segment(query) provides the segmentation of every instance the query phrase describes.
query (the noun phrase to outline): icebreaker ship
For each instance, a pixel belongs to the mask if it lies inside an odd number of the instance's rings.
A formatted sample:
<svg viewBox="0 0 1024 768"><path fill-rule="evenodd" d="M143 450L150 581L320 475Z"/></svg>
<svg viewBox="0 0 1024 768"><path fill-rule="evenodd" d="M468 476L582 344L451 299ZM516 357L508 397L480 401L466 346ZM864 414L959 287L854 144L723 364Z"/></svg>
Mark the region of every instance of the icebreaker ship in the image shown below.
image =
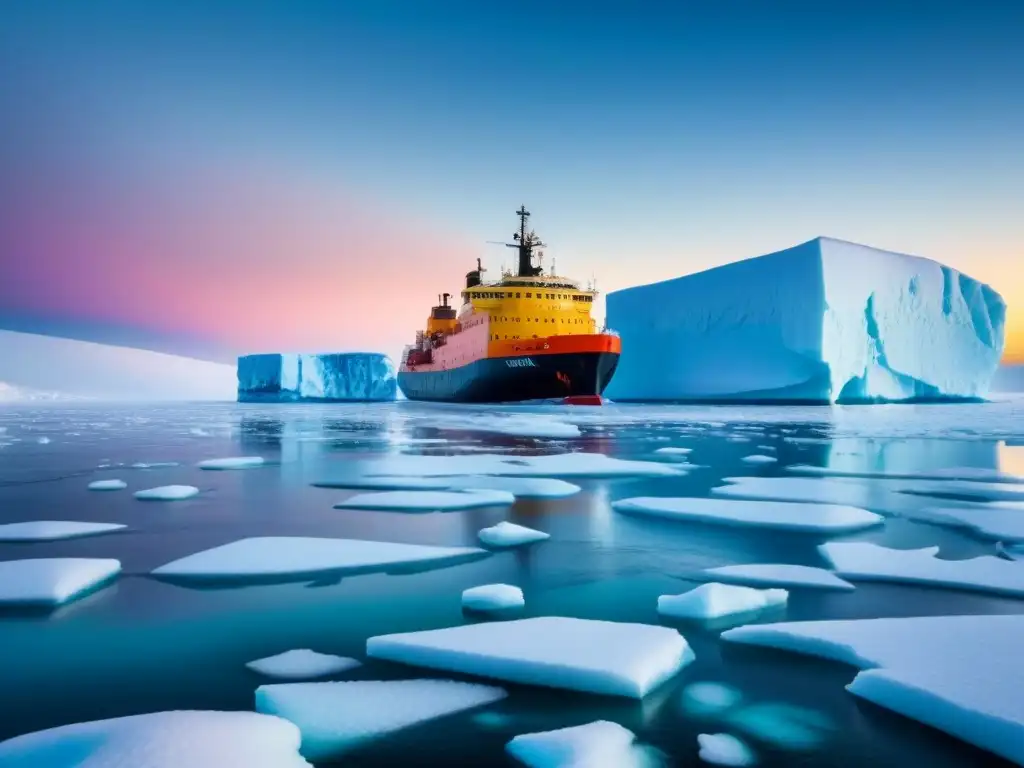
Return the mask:
<svg viewBox="0 0 1024 768"><path fill-rule="evenodd" d="M391 401L396 399L397 383L394 365L387 355L373 353L339 353L335 354L257 354L238 357L238 402L284 402L307 401L329 402L348 401Z"/></svg>
<svg viewBox="0 0 1024 768"><path fill-rule="evenodd" d="M1003 352L1006 306L1000 295L990 287L935 261L827 238L819 238L792 248L671 280L617 291L607 295L607 323L622 335L622 353L618 369L605 394L612 400L856 403L985 398Z"/></svg>

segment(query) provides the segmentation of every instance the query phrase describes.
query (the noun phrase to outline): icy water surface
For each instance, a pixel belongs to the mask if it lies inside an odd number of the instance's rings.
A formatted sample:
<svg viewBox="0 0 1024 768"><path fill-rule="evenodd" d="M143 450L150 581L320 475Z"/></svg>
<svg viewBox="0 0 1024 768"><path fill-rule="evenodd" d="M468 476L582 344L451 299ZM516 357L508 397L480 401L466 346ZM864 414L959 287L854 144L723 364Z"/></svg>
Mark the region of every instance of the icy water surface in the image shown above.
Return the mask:
<svg viewBox="0 0 1024 768"><path fill-rule="evenodd" d="M252 406L228 404L135 407L83 406L0 407L0 523L52 519L125 524L120 532L66 541L0 545L0 560L51 556L120 558L125 573L112 585L48 614L0 613L0 739L67 723L171 709L253 709L255 687L271 681L246 668L247 662L298 647L363 659L368 636L465 624L459 596L465 588L492 583L517 584L527 597L523 616L556 615L658 624L657 597L692 588L685 576L700 568L743 563L788 563L826 567L815 549L824 536L654 520L615 513L610 502L631 496L705 496L727 476L794 476L786 468L800 463L853 471L916 474L960 466L1024 473L1024 400L983 405L827 408L609 406L604 408L463 408L402 403L370 406ZM808 657L723 644L716 631L678 624L697 657L678 677L639 702L517 686L501 702L410 728L355 750L338 762L350 766L511 766L503 746L514 735L608 719L622 724L655 749L652 765L698 765L696 734L741 731L683 706L682 688L696 681L723 682L739 690L760 735L745 737L765 765L836 766L965 766L1001 764L988 754L853 697L843 689L857 671ZM311 483L357 473L365 461L404 454L463 457L494 453L523 456L573 451L697 466L684 476L574 480L584 492L561 500L518 499L513 506L440 513L406 513L332 508L358 491L314 487ZM153 579L147 572L185 555L249 536L325 536L446 546L477 546L477 530L504 520L551 533L549 541L458 565L300 582L197 589ZM1024 601L966 592L860 582L853 593L791 589L789 605L762 621L1023 612ZM947 559L996 552L996 544L959 530L889 518L881 528L827 540L862 540L903 548L938 545ZM371 660L333 679L375 680L451 676ZM132 497L135 490L175 484L198 486L200 495L180 502L143 502ZM255 454L266 459L262 468L206 472L195 465L202 460ZM127 491L88 491L89 482L117 478L128 482ZM690 447L689 454L655 453L662 447ZM744 462L753 453L777 458L777 462ZM936 501L908 496L908 504Z"/></svg>

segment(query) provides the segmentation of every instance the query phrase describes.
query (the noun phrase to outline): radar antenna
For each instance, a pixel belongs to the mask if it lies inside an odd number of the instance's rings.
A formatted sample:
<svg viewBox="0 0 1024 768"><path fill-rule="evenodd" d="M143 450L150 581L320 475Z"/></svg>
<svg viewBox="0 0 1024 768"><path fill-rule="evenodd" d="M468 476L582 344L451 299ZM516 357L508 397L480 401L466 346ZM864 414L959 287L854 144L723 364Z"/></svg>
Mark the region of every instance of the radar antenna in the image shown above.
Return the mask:
<svg viewBox="0 0 1024 768"><path fill-rule="evenodd" d="M517 276L524 277L536 276L542 273L542 269L532 265L533 249L545 246L532 230L527 232L527 219L531 214L526 210L524 205L516 212L521 221L519 232L513 234L514 243L506 243L506 247L517 248L519 259Z"/></svg>

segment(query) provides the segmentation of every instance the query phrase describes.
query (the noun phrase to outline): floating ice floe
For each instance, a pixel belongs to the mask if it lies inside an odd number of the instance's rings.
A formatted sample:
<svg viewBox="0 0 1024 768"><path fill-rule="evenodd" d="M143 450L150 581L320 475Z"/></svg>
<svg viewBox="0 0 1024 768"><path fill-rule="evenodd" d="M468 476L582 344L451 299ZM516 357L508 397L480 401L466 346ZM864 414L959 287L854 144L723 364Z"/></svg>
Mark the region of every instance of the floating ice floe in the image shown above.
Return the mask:
<svg viewBox="0 0 1024 768"><path fill-rule="evenodd" d="M494 526L482 529L477 533L481 542L490 547L509 547L525 545L549 539L550 534L512 523L503 521Z"/></svg>
<svg viewBox="0 0 1024 768"><path fill-rule="evenodd" d="M51 439L48 437L43 436L38 438L37 439L36 443L43 445L45 445L51 443Z"/></svg>
<svg viewBox="0 0 1024 768"><path fill-rule="evenodd" d="M759 454L754 454L742 458L741 460L746 463L753 464L765 464L776 463L777 459L776 457Z"/></svg>
<svg viewBox="0 0 1024 768"><path fill-rule="evenodd" d="M407 490L438 491L445 490L451 487L447 479L436 479L409 477L361 477L342 478L334 480L325 480L312 483L313 487L376 491L394 491Z"/></svg>
<svg viewBox="0 0 1024 768"><path fill-rule="evenodd" d="M0 743L0 765L17 768L123 768L208 768L234 766L249 768L313 768L299 753L300 731L295 725L282 719L249 712L195 711L169 711L67 725L27 734Z"/></svg>
<svg viewBox="0 0 1024 768"><path fill-rule="evenodd" d="M725 733L716 734L701 734L697 736L700 759L707 763L716 765L741 767L755 765L756 757L750 748L742 741L736 737Z"/></svg>
<svg viewBox="0 0 1024 768"><path fill-rule="evenodd" d="M183 580L207 581L238 580L290 580L315 577L327 573L354 573L379 571L434 564L452 564L486 556L487 552L478 548L442 547L336 538L296 537L255 537L240 540L190 555L155 569L152 575Z"/></svg>
<svg viewBox="0 0 1024 768"><path fill-rule="evenodd" d="M452 477L448 484L449 489L470 490L488 490L509 492L518 498L563 498L577 494L582 490L579 486L559 479L523 477L482 476Z"/></svg>
<svg viewBox="0 0 1024 768"><path fill-rule="evenodd" d="M720 683L708 681L693 683L685 687L682 692L682 707L687 714L702 716L710 716L719 714L726 711L739 704L742 699L741 693L733 687Z"/></svg>
<svg viewBox="0 0 1024 768"><path fill-rule="evenodd" d="M165 462L138 462L131 464L131 468L140 469L145 469L166 468L179 466L179 462L172 462L169 461Z"/></svg>
<svg viewBox="0 0 1024 768"><path fill-rule="evenodd" d="M654 452L655 454L668 455L685 455L692 452L692 448L671 446L667 446L656 449Z"/></svg>
<svg viewBox="0 0 1024 768"><path fill-rule="evenodd" d="M588 724L549 731L518 735L506 744L506 752L528 768L624 768L631 768L637 764L634 754L635 736L631 731L616 723L608 721L595 721Z"/></svg>
<svg viewBox="0 0 1024 768"><path fill-rule="evenodd" d="M301 733L302 755L313 760L335 758L368 741L388 735L401 729L491 703L507 697L502 688L455 681L418 679L413 680L292 683L259 686L255 693L257 711L282 717L298 726Z"/></svg>
<svg viewBox="0 0 1024 768"><path fill-rule="evenodd" d="M681 521L740 526L751 526L817 533L846 533L881 524L884 520L880 515L855 507L826 504L793 504L765 501L751 501L698 498L633 497L615 502L611 506L618 512L653 516Z"/></svg>
<svg viewBox="0 0 1024 768"><path fill-rule="evenodd" d="M1013 562L994 556L986 555L964 560L943 560L936 557L939 551L937 546L911 550L892 549L868 542L832 542L820 546L819 551L829 561L840 576L855 580L882 581L917 584L923 586L944 587L1001 594L1024 596L1024 568Z"/></svg>
<svg viewBox="0 0 1024 768"><path fill-rule="evenodd" d="M525 603L522 591L519 587L503 584L488 584L464 590L462 594L462 608L477 611L496 611L522 607Z"/></svg>
<svg viewBox="0 0 1024 768"><path fill-rule="evenodd" d="M246 663L246 667L260 674L273 678L299 680L328 676L359 667L362 663L352 658L319 653L309 649L294 649L272 656Z"/></svg>
<svg viewBox="0 0 1024 768"><path fill-rule="evenodd" d="M837 479L819 478L755 477L731 477L722 479L725 485L711 489L712 495L747 500L768 500L786 502L836 504L846 506L869 508L895 514L914 507L912 500L872 484L848 482Z"/></svg>
<svg viewBox="0 0 1024 768"><path fill-rule="evenodd" d="M83 595L115 577L120 573L121 563L115 559L79 558L39 558L0 562L0 605L31 607L54 607L68 602Z"/></svg>
<svg viewBox="0 0 1024 768"><path fill-rule="evenodd" d="M118 479L105 479L91 482L88 485L88 490L99 491L111 491L122 490L128 487L125 481Z"/></svg>
<svg viewBox="0 0 1024 768"><path fill-rule="evenodd" d="M695 658L687 642L676 630L667 627L559 617L542 617L510 621L457 626L443 629L370 637L367 642L367 656L423 667L480 676L518 683L575 690L599 694L641 698L674 675Z"/></svg>
<svg viewBox="0 0 1024 768"><path fill-rule="evenodd" d="M364 475L376 476L450 477L464 475L485 475L527 477L587 477L678 476L686 472L685 465L669 464L663 462L616 459L600 453L574 453L511 457L498 454L482 454L474 456L449 456L403 455L366 463Z"/></svg>
<svg viewBox="0 0 1024 768"><path fill-rule="evenodd" d="M700 573L712 581L750 586L769 587L799 588L803 587L836 590L851 591L855 589L854 585L840 578L830 571L815 567L785 564L747 564L724 566L706 569Z"/></svg>
<svg viewBox="0 0 1024 768"><path fill-rule="evenodd" d="M134 493L134 497L139 500L160 501L165 501L184 500L198 495L199 491L197 487L186 485L167 485L138 491Z"/></svg>
<svg viewBox="0 0 1024 768"><path fill-rule="evenodd" d="M0 524L0 542L25 542L62 540L102 534L125 528L122 524L62 521L31 521L18 523Z"/></svg>
<svg viewBox="0 0 1024 768"><path fill-rule="evenodd" d="M985 482L966 480L921 480L879 479L875 483L883 483L902 493L927 496L954 496L985 501L1024 501L1024 485L999 482Z"/></svg>
<svg viewBox="0 0 1024 768"><path fill-rule="evenodd" d="M559 439L569 439L579 437L581 433L577 425L541 416L508 416L502 417L497 416L484 418L477 417L467 421L465 428L520 437Z"/></svg>
<svg viewBox="0 0 1024 768"><path fill-rule="evenodd" d="M1020 650L1024 645L1024 615L964 616L796 622L736 628L723 634L725 640L799 652L843 662L863 670L847 688L853 694L1023 765L1024 755L1024 666L1020 662Z"/></svg>
<svg viewBox="0 0 1024 768"><path fill-rule="evenodd" d="M389 511L452 511L494 506L506 506L515 503L515 497L507 491L472 490L460 491L403 491L399 490L357 494L333 506L338 509L359 509Z"/></svg>
<svg viewBox="0 0 1024 768"><path fill-rule="evenodd" d="M1015 484L1024 483L1024 477L1000 471L996 469L973 467L955 467L917 473L877 470L847 469L836 467L822 467L807 465L790 465L786 470L795 474L829 477L841 477L873 479L920 480L962 480L995 482Z"/></svg>
<svg viewBox="0 0 1024 768"><path fill-rule="evenodd" d="M910 519L939 525L966 529L986 538L1008 541L1024 541L1024 506L1014 503L968 504L955 507L938 507L920 508L907 512L903 515Z"/></svg>
<svg viewBox="0 0 1024 768"><path fill-rule="evenodd" d="M259 456L248 456L244 457L232 457L206 460L198 462L197 467L206 470L237 470L254 468L263 466L265 462L263 458Z"/></svg>
<svg viewBox="0 0 1024 768"><path fill-rule="evenodd" d="M749 587L717 583L706 583L679 595L663 595L658 598L657 608L659 615L680 619L706 620L723 618L743 614L759 612L767 609L787 604L788 592L783 589L756 589Z"/></svg>

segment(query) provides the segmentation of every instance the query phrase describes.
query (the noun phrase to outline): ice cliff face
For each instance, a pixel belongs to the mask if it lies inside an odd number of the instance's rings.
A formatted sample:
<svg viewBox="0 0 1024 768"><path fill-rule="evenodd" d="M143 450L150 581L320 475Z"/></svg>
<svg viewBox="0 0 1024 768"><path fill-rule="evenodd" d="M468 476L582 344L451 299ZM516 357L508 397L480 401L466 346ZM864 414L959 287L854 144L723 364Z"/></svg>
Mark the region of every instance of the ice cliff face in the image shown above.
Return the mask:
<svg viewBox="0 0 1024 768"><path fill-rule="evenodd" d="M238 361L238 398L240 402L267 401L388 401L396 399L397 385L394 365L386 355L373 353L341 353L337 354L260 354L240 357Z"/></svg>
<svg viewBox="0 0 1024 768"><path fill-rule="evenodd" d="M605 394L613 400L717 400L839 402L868 402L985 397L1003 351L1006 304L992 288L937 262L821 237L794 248L672 280L613 292L607 298L608 324L622 335L623 350L619 367Z"/></svg>

